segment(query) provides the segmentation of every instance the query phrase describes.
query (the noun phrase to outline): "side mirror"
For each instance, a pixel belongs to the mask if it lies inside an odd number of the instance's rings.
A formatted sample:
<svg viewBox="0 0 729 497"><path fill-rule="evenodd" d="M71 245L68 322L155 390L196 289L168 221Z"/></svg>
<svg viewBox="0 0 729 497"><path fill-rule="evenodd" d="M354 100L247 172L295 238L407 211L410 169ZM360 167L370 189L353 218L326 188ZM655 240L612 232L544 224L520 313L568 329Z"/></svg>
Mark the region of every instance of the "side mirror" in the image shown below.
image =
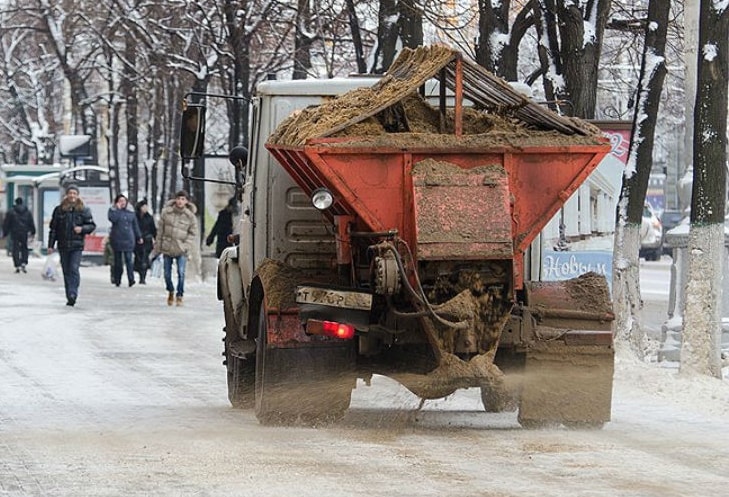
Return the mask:
<svg viewBox="0 0 729 497"><path fill-rule="evenodd" d="M241 146L235 146L229 153L229 160L232 165L238 170L244 170L247 163L247 159L248 151L245 147Z"/></svg>
<svg viewBox="0 0 729 497"><path fill-rule="evenodd" d="M245 181L245 176L248 152L247 148L240 146L235 146L229 153L229 160L235 170L236 185L240 188Z"/></svg>
<svg viewBox="0 0 729 497"><path fill-rule="evenodd" d="M205 125L206 107L202 105L197 104L193 105L189 105L183 110L181 127L180 144L180 153L183 159L195 159L199 158L203 155L205 132Z"/></svg>

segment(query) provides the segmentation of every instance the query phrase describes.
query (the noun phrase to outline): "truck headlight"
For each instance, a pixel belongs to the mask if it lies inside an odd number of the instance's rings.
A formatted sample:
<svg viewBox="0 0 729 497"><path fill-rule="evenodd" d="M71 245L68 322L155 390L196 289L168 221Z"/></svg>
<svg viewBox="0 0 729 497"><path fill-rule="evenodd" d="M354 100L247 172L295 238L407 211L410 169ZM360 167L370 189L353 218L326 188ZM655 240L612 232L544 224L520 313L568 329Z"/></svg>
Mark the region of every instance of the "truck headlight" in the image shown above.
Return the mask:
<svg viewBox="0 0 729 497"><path fill-rule="evenodd" d="M311 201L314 207L319 210L323 211L331 207L333 203L333 195L328 189L324 188L318 188L312 192Z"/></svg>

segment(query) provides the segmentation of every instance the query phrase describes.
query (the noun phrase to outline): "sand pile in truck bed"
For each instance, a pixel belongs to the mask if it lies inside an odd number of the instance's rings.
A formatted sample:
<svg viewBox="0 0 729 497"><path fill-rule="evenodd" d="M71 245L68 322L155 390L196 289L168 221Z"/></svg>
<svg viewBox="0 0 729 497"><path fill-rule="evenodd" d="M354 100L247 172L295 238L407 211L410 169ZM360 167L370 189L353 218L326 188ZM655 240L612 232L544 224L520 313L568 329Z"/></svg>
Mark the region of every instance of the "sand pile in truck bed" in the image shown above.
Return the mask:
<svg viewBox="0 0 729 497"><path fill-rule="evenodd" d="M283 121L267 141L272 145L301 147L310 139L327 137L352 138L340 146L415 147L431 146L444 147L510 147L592 145L603 143L599 129L584 121L559 116L537 105L518 94L506 84L481 68L474 71L472 64L465 94L485 94L517 103L511 106L495 105L487 109L464 102L462 122L462 136L455 136L454 110L450 107L442 117L439 109L425 100L417 90L424 82L440 73L441 68L448 67L456 52L446 47L422 47L407 53L402 63L399 58L389 72L373 87L359 88L325 102L296 112ZM555 130L555 122L557 127L570 128L571 134ZM478 77L487 77L488 81L478 87ZM514 116L525 116L524 109L528 109L527 122Z"/></svg>

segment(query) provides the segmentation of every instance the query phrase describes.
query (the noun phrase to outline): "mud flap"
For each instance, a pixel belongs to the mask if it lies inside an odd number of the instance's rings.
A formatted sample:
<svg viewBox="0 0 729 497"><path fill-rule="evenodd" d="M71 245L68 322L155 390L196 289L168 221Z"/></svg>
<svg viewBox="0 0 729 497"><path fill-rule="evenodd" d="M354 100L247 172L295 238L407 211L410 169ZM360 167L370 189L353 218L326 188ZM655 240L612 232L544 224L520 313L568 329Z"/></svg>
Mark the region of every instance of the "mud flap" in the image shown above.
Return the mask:
<svg viewBox="0 0 729 497"><path fill-rule="evenodd" d="M527 351L519 412L519 422L524 426L537 426L556 423L577 427L581 426L598 428L610 420L614 361L614 350L612 346L590 345L568 345L562 341L540 342Z"/></svg>
<svg viewBox="0 0 729 497"><path fill-rule="evenodd" d="M524 311L526 330L525 362L518 421L524 426L535 426L558 423L578 427L600 427L610 419L614 362L614 351L612 339L612 326L614 318L608 287L604 276L593 273L587 273L571 280L556 282L531 282L525 285L525 293L529 308Z"/></svg>

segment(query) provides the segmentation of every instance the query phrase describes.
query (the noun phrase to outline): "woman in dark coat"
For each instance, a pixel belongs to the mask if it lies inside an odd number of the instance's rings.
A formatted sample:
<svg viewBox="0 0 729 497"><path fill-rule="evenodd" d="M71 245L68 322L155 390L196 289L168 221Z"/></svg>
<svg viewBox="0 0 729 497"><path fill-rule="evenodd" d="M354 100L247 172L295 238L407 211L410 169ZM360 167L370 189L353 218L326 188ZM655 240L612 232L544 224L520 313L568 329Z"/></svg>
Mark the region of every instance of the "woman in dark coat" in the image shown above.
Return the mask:
<svg viewBox="0 0 729 497"><path fill-rule="evenodd" d="M229 200L227 207L219 211L218 216L206 240L206 246L212 245L213 240L217 238L215 254L218 259L225 248L231 246L228 236L232 234L233 230L233 217L237 212L237 202L234 197Z"/></svg>
<svg viewBox="0 0 729 497"><path fill-rule="evenodd" d="M153 248L153 243L157 233L155 222L153 217L148 211L148 205L146 200L141 200L136 204L135 209L137 220L142 236L143 243L139 244L135 247L134 270L139 273L140 284L146 284L146 275L150 265L149 256Z"/></svg>
<svg viewBox="0 0 729 497"><path fill-rule="evenodd" d="M133 265L133 253L136 245L142 243L142 237L135 213L127 208L127 198L120 193L115 199L114 203L108 212L108 218L111 223L111 229L109 238L111 246L114 252L114 284L119 287L124 267L126 267L129 287L135 284Z"/></svg>

